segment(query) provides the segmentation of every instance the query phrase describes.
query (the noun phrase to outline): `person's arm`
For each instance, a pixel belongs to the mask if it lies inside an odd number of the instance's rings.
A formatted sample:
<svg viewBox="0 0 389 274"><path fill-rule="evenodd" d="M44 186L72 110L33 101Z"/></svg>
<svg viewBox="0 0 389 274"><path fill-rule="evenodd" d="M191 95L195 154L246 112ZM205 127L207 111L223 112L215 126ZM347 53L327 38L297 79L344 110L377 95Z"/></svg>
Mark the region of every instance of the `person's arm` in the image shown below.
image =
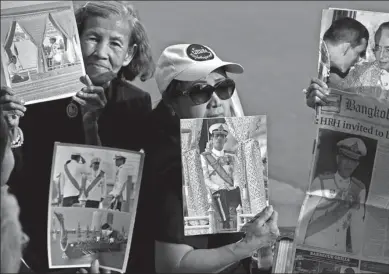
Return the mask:
<svg viewBox="0 0 389 274"><path fill-rule="evenodd" d="M251 249L242 241L214 249L194 249L190 246L185 244L178 244L162 242L157 241L155 246L156 250L156 267L157 273L218 273L220 272L234 263L239 261L252 255L255 250Z"/></svg>
<svg viewBox="0 0 389 274"><path fill-rule="evenodd" d="M204 180L207 187L212 190L215 191L219 190L219 186L212 181L209 174L209 171L207 162L203 155L200 155L202 169L203 171Z"/></svg>
<svg viewBox="0 0 389 274"><path fill-rule="evenodd" d="M118 181L116 182L115 183L114 189L111 192L111 194L115 197L119 196L124 188L124 184L127 183L127 177L128 179L127 173L125 169L121 168L119 172Z"/></svg>

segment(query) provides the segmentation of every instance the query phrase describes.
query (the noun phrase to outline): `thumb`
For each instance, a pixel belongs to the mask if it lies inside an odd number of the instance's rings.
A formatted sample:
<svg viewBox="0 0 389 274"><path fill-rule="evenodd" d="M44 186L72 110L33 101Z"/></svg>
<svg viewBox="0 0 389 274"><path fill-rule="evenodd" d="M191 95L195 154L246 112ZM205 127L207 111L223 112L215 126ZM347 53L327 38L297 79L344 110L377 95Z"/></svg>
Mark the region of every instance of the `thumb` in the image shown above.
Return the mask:
<svg viewBox="0 0 389 274"><path fill-rule="evenodd" d="M99 273L99 269L100 267L98 259L94 260L91 264L91 273Z"/></svg>
<svg viewBox="0 0 389 274"><path fill-rule="evenodd" d="M264 225L271 217L274 211L273 208L273 206L269 205L271 206L266 207L259 215L258 219L255 222L260 226Z"/></svg>
<svg viewBox="0 0 389 274"><path fill-rule="evenodd" d="M88 87L93 86L93 84L88 75L84 75L86 76L81 76L80 79L81 82Z"/></svg>

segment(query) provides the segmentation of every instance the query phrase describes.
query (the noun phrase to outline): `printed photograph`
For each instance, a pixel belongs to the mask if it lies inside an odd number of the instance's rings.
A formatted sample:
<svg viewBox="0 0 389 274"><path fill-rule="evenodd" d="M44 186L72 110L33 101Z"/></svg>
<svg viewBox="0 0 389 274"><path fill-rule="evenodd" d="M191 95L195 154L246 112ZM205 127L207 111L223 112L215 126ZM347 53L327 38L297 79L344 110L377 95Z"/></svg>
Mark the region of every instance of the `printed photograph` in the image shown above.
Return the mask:
<svg viewBox="0 0 389 274"><path fill-rule="evenodd" d="M201 119L181 119L181 143L184 183L183 187L185 235L213 234L239 231L246 222L262 210L267 204L268 197L267 190L267 139L266 116L257 116L235 117Z"/></svg>
<svg viewBox="0 0 389 274"><path fill-rule="evenodd" d="M74 207L95 208L127 212L132 213L138 193L143 165L143 154L138 152L133 152L97 147L57 143L55 144L51 184L51 207Z"/></svg>
<svg viewBox="0 0 389 274"><path fill-rule="evenodd" d="M144 153L101 147L55 143L51 176L50 195L48 219L48 229L49 233L48 244L51 248L49 252L49 261L52 268L88 266L97 257L101 266L121 272L125 271L131 243L131 239L138 200L144 157Z"/></svg>
<svg viewBox="0 0 389 274"><path fill-rule="evenodd" d="M380 100L389 100L389 13L374 12L354 10L330 9L328 10L323 10L322 17L321 26L319 58L319 78L327 83L329 87L342 90L371 96Z"/></svg>
<svg viewBox="0 0 389 274"><path fill-rule="evenodd" d="M104 268L121 272L125 271L131 243L131 233L133 226L129 213L88 208L52 208L49 221L49 235L48 244L50 267L55 268L85 267L89 266L94 259L98 259L100 264Z"/></svg>
<svg viewBox="0 0 389 274"><path fill-rule="evenodd" d="M305 245L335 252L358 254L361 249L366 210L366 203L373 170L377 144L376 140L356 135L324 129L320 129L315 154L315 161L312 176L312 181L309 189L310 195L305 200L300 222L302 231L306 228L306 233L301 232L297 241Z"/></svg>
<svg viewBox="0 0 389 274"><path fill-rule="evenodd" d="M74 15L72 1L42 1L38 4L31 2L27 6L24 0L20 5L10 1L3 1L1 11L1 61L2 77L7 85L28 104L72 96L84 86L78 79L85 73L80 46L77 27Z"/></svg>

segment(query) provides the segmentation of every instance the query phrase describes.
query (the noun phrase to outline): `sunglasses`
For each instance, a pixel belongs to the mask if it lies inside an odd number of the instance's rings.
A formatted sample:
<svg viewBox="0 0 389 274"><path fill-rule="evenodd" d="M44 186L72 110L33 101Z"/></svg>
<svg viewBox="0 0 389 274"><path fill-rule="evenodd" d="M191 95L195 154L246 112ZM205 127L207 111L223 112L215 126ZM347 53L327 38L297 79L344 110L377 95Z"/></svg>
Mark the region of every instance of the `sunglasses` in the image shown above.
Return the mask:
<svg viewBox="0 0 389 274"><path fill-rule="evenodd" d="M211 98L214 92L215 92L218 97L222 100L226 100L231 98L234 92L235 88L235 83L231 78L226 78L212 86L206 83L195 83L189 87L190 88L182 92L183 95L188 96L195 105L200 105L208 102Z"/></svg>

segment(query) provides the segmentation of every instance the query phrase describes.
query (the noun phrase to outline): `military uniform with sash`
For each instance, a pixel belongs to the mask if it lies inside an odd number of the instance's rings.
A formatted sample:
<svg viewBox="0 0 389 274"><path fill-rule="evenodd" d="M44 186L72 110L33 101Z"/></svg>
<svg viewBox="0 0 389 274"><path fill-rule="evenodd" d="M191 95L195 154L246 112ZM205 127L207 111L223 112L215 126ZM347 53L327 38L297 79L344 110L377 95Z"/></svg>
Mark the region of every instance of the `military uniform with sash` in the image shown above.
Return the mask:
<svg viewBox="0 0 389 274"><path fill-rule="evenodd" d="M63 195L62 204L63 207L70 207L75 204L79 203L79 196L81 192L81 187L83 183L83 175L86 171L84 166L85 162L84 158L78 153L74 153L71 157L72 159L68 161L64 164L64 171L61 178L60 187L61 191L59 192ZM80 157L79 161L76 160L76 157Z"/></svg>
<svg viewBox="0 0 389 274"><path fill-rule="evenodd" d="M363 221L364 216L366 189L364 183L354 177L344 178L338 173L328 172L318 175L314 180L310 188L310 193L318 199L317 204L310 219L304 243L308 245L328 249L333 251L354 253L358 252L359 246L353 243L356 239L352 235L352 225L353 219L362 219L356 221ZM360 157L366 155L366 148L364 144L360 139L354 138L349 138L338 142L338 146L340 154L354 160L359 160ZM354 230L361 229L354 226Z"/></svg>
<svg viewBox="0 0 389 274"><path fill-rule="evenodd" d="M86 192L87 199L85 207L90 208L99 208L100 203L102 202L106 194L106 187L105 172L99 168L99 169L95 171L94 169L91 170L91 174L88 179L86 188L85 192ZM100 163L101 159L96 157L92 159L91 164L91 168L94 163Z"/></svg>
<svg viewBox="0 0 389 274"><path fill-rule="evenodd" d="M128 171L124 168L124 164L117 168L115 179L114 187L113 188L109 194L115 198L115 202L111 204L111 209L121 211L121 207L122 203L123 202L127 201L127 185L129 182L129 176ZM127 158L121 155L116 155L114 159L114 160L119 159L125 159Z"/></svg>
<svg viewBox="0 0 389 274"><path fill-rule="evenodd" d="M234 184L233 175L235 161L235 157L233 154L225 152L224 149L220 151L213 148L211 151L206 151L201 154L201 161L205 182L211 193L216 206L216 208L223 222L223 228L227 229L230 228L230 208L235 208L241 204L240 189ZM227 127L223 124L215 124L210 127L209 132L213 134L219 133L227 135L228 134Z"/></svg>

